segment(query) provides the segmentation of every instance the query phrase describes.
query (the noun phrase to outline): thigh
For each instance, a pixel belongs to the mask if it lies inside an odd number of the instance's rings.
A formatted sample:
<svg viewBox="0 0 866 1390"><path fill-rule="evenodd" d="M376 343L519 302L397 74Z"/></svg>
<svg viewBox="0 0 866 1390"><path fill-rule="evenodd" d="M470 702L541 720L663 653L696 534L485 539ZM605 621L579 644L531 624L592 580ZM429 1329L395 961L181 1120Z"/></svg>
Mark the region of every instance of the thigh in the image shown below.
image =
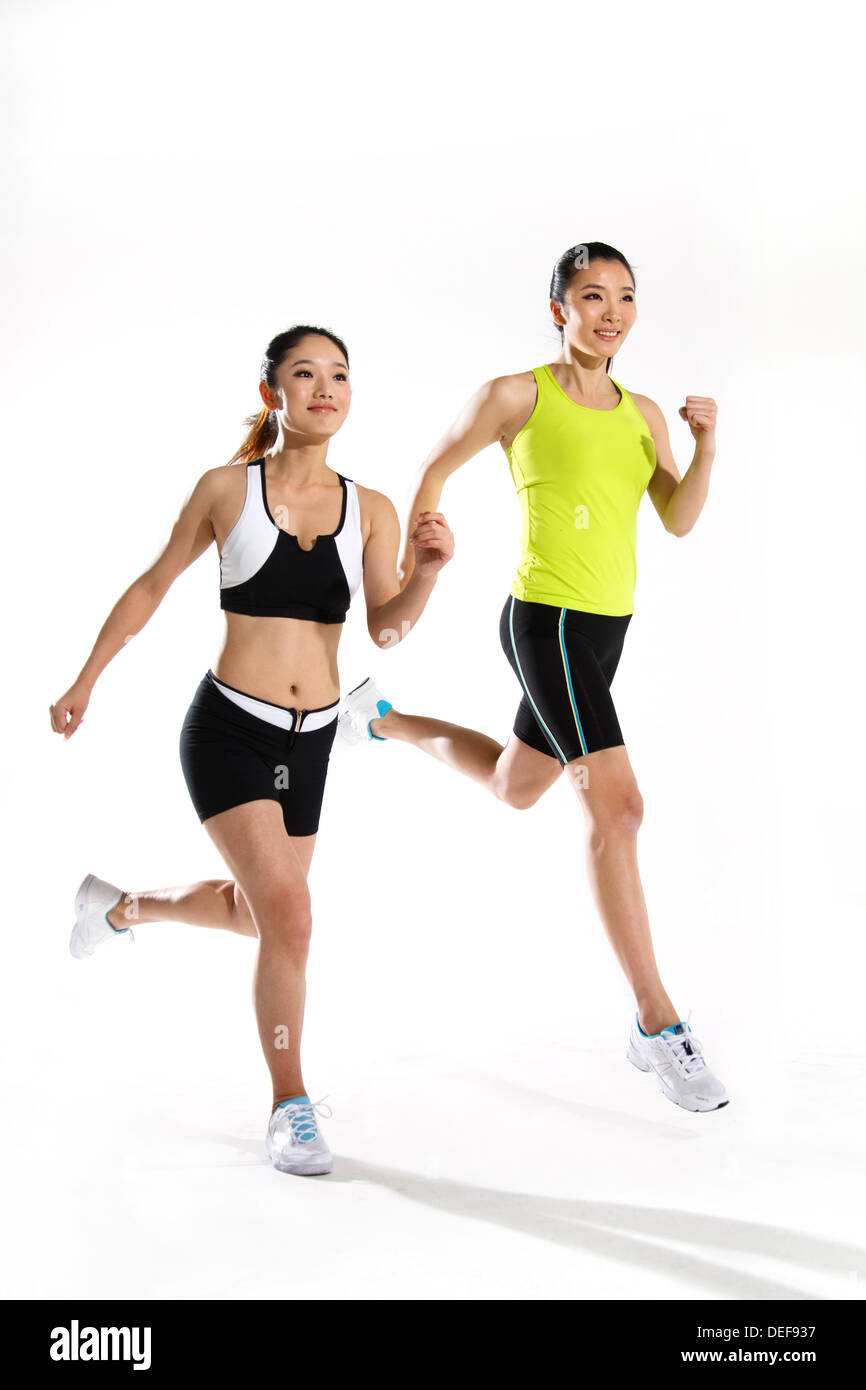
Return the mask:
<svg viewBox="0 0 866 1390"><path fill-rule="evenodd" d="M244 803L268 799L278 803L281 797L277 786L278 768L288 751L289 735L235 705L212 687L206 677L201 682L184 720L179 747L182 770L196 812L203 823L213 816Z"/></svg>
<svg viewBox="0 0 866 1390"><path fill-rule="evenodd" d="M205 828L228 868L236 884L236 890L244 900L259 930L275 903L282 908L306 908L310 902L306 879L309 857L286 833L279 803L268 799L243 803L207 818L203 823Z"/></svg>
<svg viewBox="0 0 866 1390"><path fill-rule="evenodd" d="M499 633L502 649L520 684L523 694L515 716L512 732L521 745L546 757L556 759L561 767L567 759L552 726L549 693L548 669L555 656L553 617L555 611L542 605L525 603L509 595L500 616Z"/></svg>
<svg viewBox="0 0 866 1390"><path fill-rule="evenodd" d="M569 628L568 610L565 610L559 628L559 656L565 700L559 707L562 711L560 727L569 762L574 757L585 756L624 745L624 738L608 680L598 647L581 628Z"/></svg>
<svg viewBox="0 0 866 1390"><path fill-rule="evenodd" d="M639 821L642 809L642 800L635 775L625 746L621 745L597 751L568 763L564 770L580 800L589 822L599 824L626 814L634 817Z"/></svg>
<svg viewBox="0 0 866 1390"><path fill-rule="evenodd" d="M288 838L296 853L305 877L308 876L317 838L316 834L297 837L288 836ZM252 913L248 902L242 888L237 881L232 881L234 903L237 911L251 917Z"/></svg>
<svg viewBox="0 0 866 1390"><path fill-rule="evenodd" d="M278 768L276 780L286 833L294 839L313 839L318 830L329 765L330 755L338 722L334 719L321 728L308 731L301 730Z"/></svg>
<svg viewBox="0 0 866 1390"><path fill-rule="evenodd" d="M513 731L497 761L496 776L499 782L507 788L510 794L535 799L545 793L562 776L563 766L547 745L542 751L528 744Z"/></svg>
<svg viewBox="0 0 866 1390"><path fill-rule="evenodd" d="M295 851L302 866L305 876L308 876L318 834L313 833L308 835L288 837Z"/></svg>
<svg viewBox="0 0 866 1390"><path fill-rule="evenodd" d="M600 615L573 615L587 633L595 648L600 667L608 686L611 685L623 651L626 633L632 616L631 614L616 618ZM585 626L587 617L591 620L589 627Z"/></svg>
<svg viewBox="0 0 866 1390"><path fill-rule="evenodd" d="M549 761L553 760L561 771L562 764L557 749L542 727L525 692L516 710L512 728L513 738L526 748L539 754Z"/></svg>
<svg viewBox="0 0 866 1390"><path fill-rule="evenodd" d="M515 735L527 742L533 737L529 717L530 711L542 736L562 766L596 751L624 743L603 662L608 660L612 631L620 638L629 619L618 619L517 600L512 597L504 610L499 630L504 650L525 692L514 725ZM537 733L531 746L542 749Z"/></svg>

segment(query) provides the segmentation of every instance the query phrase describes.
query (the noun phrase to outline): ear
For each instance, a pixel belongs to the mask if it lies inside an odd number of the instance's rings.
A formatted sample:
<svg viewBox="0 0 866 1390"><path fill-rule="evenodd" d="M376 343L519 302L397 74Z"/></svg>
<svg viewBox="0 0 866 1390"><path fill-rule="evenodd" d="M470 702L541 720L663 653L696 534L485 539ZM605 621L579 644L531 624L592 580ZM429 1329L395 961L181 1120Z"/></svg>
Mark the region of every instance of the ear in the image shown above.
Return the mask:
<svg viewBox="0 0 866 1390"><path fill-rule="evenodd" d="M561 306L558 302L551 299L549 303L554 322L559 326L564 327L565 323L564 317L562 313Z"/></svg>
<svg viewBox="0 0 866 1390"><path fill-rule="evenodd" d="M275 410L279 408L279 403L265 382L259 381L259 394L266 408L270 411Z"/></svg>

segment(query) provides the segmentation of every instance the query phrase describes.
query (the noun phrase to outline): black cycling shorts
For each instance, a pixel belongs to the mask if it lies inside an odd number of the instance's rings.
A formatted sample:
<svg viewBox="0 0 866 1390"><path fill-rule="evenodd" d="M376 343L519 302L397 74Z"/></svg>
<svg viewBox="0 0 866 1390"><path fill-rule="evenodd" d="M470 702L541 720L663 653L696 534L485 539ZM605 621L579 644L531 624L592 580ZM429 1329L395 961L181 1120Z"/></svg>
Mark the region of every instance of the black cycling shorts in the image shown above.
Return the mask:
<svg viewBox="0 0 866 1390"><path fill-rule="evenodd" d="M514 721L513 732L524 743L559 760L561 765L600 749L622 745L624 741L609 689L622 652L626 630L632 615L610 616L521 600L509 594L500 617L500 642L524 692Z"/></svg>
<svg viewBox="0 0 866 1390"><path fill-rule="evenodd" d="M299 711L255 699L220 682L208 671L198 686L183 723L179 747L182 769L192 801L201 822L229 808L261 798L279 802L287 834L302 837L317 832L331 749L336 732L339 701L318 710ZM238 697L261 712L256 714L234 702ZM271 719L291 723L291 728L282 727Z"/></svg>

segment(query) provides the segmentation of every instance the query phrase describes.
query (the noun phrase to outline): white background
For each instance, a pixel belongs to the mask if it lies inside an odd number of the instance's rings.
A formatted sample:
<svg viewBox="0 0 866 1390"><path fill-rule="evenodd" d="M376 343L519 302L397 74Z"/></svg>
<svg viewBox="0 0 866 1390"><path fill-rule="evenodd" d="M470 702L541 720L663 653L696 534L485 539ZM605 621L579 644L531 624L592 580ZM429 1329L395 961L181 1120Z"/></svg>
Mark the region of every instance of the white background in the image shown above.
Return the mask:
<svg viewBox="0 0 866 1390"><path fill-rule="evenodd" d="M94 3L6 2L3 11L2 275L5 909L2 1039L6 1296L670 1298L860 1296L866 1271L857 1181L862 1170L863 784L862 660L863 332L862 79L845 6L512 5ZM331 326L349 345L354 403L327 462L407 509L417 466L481 381L558 357L547 304L551 266L567 246L595 238L620 247L636 271L638 320L611 374L661 404L682 473L694 446L676 411L690 392L719 402L718 451L705 513L686 539L667 536L647 499L639 515L636 604L613 694L646 808L639 857L664 982L733 1096L728 1109L705 1117L677 1111L622 1056L632 1003L593 907L585 875L583 814L564 782L529 812L515 812L416 750L394 743L334 754L311 878L315 921L303 1060L310 1094L330 1096L334 1176L308 1183L274 1174L261 1152L271 1093L250 1007L252 941L171 924L144 927L83 964L67 954L74 887L90 871L133 891L227 875L189 801L176 750L183 714L221 639L216 551L204 555L100 679L81 729L68 743L49 733L48 706L73 682L112 603L158 553L195 478L235 452L269 338L296 321ZM459 721L506 741L520 693L496 634L518 555L519 511L503 453L491 447L449 481L440 502L458 543L417 630L394 652L370 644L359 593L340 648L343 691L371 673L397 707Z"/></svg>

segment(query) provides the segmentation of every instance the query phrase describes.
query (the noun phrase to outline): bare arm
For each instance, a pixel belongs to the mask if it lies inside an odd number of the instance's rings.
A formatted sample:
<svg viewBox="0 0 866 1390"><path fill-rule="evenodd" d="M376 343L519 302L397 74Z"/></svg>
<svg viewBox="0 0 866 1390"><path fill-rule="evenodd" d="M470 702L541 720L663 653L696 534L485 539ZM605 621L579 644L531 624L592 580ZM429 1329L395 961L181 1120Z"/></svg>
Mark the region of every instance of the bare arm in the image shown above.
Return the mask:
<svg viewBox="0 0 866 1390"><path fill-rule="evenodd" d="M401 588L405 588L412 575L415 563L413 545L418 526L430 519L424 514L441 515L435 511L446 479L462 465L484 448L500 440L507 425L520 405L522 395L519 377L510 376L496 378L487 382L472 396L455 421L439 441L418 470L412 500L409 508L404 547L398 572Z"/></svg>
<svg viewBox="0 0 866 1390"><path fill-rule="evenodd" d="M364 500L371 517L371 530L364 549L364 589L367 608L367 626L372 640L381 648L391 647L403 639L420 616L434 587L438 573L453 555L454 545L453 537L441 513L432 513L416 528L412 547L415 570L401 589L396 573L396 561L400 537L399 519L391 501L381 493L364 489Z"/></svg>
<svg viewBox="0 0 866 1390"><path fill-rule="evenodd" d="M651 431L656 449L657 464L647 490L665 529L676 536L684 536L695 524L707 498L715 446L716 402L710 398L687 396L685 405L679 409L679 416L687 421L696 444L694 456L685 476L681 478L673 458L666 423L661 410L655 402L645 396L635 396L635 400Z"/></svg>
<svg viewBox="0 0 866 1390"><path fill-rule="evenodd" d="M130 637L138 633L153 614L175 579L204 552L215 538L210 516L216 476L220 470L208 470L199 480L184 504L166 545L154 563L133 582L115 604L99 632L91 652L72 686L50 709L52 729L68 738L79 726L97 678Z"/></svg>

